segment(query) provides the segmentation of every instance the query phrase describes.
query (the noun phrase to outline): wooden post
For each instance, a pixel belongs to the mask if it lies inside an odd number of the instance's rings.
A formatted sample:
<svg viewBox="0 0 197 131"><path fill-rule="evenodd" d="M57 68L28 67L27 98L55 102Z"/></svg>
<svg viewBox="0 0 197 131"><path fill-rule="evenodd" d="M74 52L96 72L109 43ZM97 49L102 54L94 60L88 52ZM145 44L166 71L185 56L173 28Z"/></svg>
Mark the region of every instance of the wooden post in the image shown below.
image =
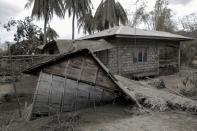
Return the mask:
<svg viewBox="0 0 197 131"><path fill-rule="evenodd" d="M35 91L33 95L33 99L32 106L31 110L27 118L27 120L30 120L34 117L32 115L34 111L34 105L36 101L38 92L38 89L40 84L41 78L43 74L42 69L40 73L39 74L39 75L36 87Z"/></svg>
<svg viewBox="0 0 197 131"><path fill-rule="evenodd" d="M78 109L78 104L77 106L78 102L78 92L79 88L78 90L79 84L80 79L81 81L81 76L84 69L85 62L86 60L86 56L84 56L85 58L83 58L82 63L82 65L80 71L78 75L80 75L78 77L76 90L75 101L75 113Z"/></svg>
<svg viewBox="0 0 197 131"><path fill-rule="evenodd" d="M53 112L53 108L51 106L51 101L52 97L51 99L52 95L53 81L53 74L50 74L50 85L49 90L48 101L48 105L49 113L48 111L49 115L48 113L49 117L51 114L51 109Z"/></svg>
<svg viewBox="0 0 197 131"><path fill-rule="evenodd" d="M22 114L20 104L20 102L16 89L15 79L13 83L13 84L15 95L15 96L17 100L18 109L19 117L22 117Z"/></svg>
<svg viewBox="0 0 197 131"><path fill-rule="evenodd" d="M15 76L14 71L13 59L11 55L10 45L8 44L9 55L10 63L10 68L12 79L13 85L15 96L17 100L17 104L18 108L19 117L22 117L22 114L20 106L20 101L17 93L16 86L16 82L15 84L16 80Z"/></svg>
<svg viewBox="0 0 197 131"><path fill-rule="evenodd" d="M181 53L180 55L180 42L178 45L178 71L180 71L181 62L180 59L181 55L180 57Z"/></svg>
<svg viewBox="0 0 197 131"><path fill-rule="evenodd" d="M64 99L66 91L67 85L67 78L68 80L67 75L67 70L69 66L69 59L66 64L65 74L64 81L64 91L61 98L62 99L61 102L60 113L63 111L64 107Z"/></svg>
<svg viewBox="0 0 197 131"><path fill-rule="evenodd" d="M118 75L120 75L120 61L119 50L119 46L117 44L117 61L118 71Z"/></svg>

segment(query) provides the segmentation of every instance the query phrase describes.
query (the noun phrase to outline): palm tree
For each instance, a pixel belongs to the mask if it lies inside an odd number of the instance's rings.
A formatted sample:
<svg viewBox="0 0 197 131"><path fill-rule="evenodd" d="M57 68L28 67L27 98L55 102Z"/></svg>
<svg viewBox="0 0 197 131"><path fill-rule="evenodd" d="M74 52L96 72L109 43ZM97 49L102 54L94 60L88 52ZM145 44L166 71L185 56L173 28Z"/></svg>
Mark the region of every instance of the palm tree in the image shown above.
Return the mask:
<svg viewBox="0 0 197 131"><path fill-rule="evenodd" d="M59 37L58 33L52 28L51 29L50 24L47 28L46 34L49 41L52 41L58 37Z"/></svg>
<svg viewBox="0 0 197 131"><path fill-rule="evenodd" d="M94 18L95 18L95 25L98 31L99 31L110 28L111 27L118 26L120 23L124 25L127 24L128 20L126 12L120 3L115 1L116 0L102 0L96 11Z"/></svg>
<svg viewBox="0 0 197 131"><path fill-rule="evenodd" d="M84 15L84 16L79 18L78 21L78 33L83 27L83 33L86 34L88 34L86 33L90 34L94 33L95 29L94 22L94 18L92 14L93 13L91 13Z"/></svg>
<svg viewBox="0 0 197 131"><path fill-rule="evenodd" d="M87 14L89 14L91 11L91 7L92 5L91 0L65 0L65 10L68 11L68 14L70 18L72 14L72 38L74 41L75 35L75 18L81 18Z"/></svg>
<svg viewBox="0 0 197 131"><path fill-rule="evenodd" d="M34 3L32 11L32 17L36 17L38 20L43 19L44 19L44 39L43 43L46 44L47 42L47 37L46 33L47 25L49 21L50 20L52 19L54 14L55 14L59 17L63 18L64 16L64 5L62 0L28 0L28 1L25 6L25 8L29 8Z"/></svg>

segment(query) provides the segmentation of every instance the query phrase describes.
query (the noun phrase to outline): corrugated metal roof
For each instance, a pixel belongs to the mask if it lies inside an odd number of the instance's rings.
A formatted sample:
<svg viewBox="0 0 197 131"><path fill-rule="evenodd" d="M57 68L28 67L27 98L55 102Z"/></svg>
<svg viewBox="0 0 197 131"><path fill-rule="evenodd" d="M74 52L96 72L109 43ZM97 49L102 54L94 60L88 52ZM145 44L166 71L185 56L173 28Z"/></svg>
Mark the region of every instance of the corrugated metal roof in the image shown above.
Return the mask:
<svg viewBox="0 0 197 131"><path fill-rule="evenodd" d="M100 40L78 40L74 41L70 40L57 40L54 42L47 43L44 47L44 45L37 47L38 48L42 50L44 50L44 49L52 44L56 44L58 49L60 53L61 54L82 49L86 49L86 48L92 51L93 52L94 52L110 49L114 47L113 45L102 39Z"/></svg>
<svg viewBox="0 0 197 131"><path fill-rule="evenodd" d="M60 54L69 52L73 50L74 49L73 45L73 41L71 40L56 40L57 47L60 53Z"/></svg>
<svg viewBox="0 0 197 131"><path fill-rule="evenodd" d="M187 37L171 33L167 32L159 31L153 31L140 29L136 29L129 26L116 26L116 27L99 32L91 35L85 36L78 39L80 40L84 40L98 38L102 38L108 36L125 37L125 36L130 37L144 38L159 39L167 39L183 41L188 40L192 40L192 38Z"/></svg>
<svg viewBox="0 0 197 131"><path fill-rule="evenodd" d="M113 48L114 46L106 41L102 39L97 41L95 40L96 41L85 40L75 41L74 44L75 50L84 49L86 48L92 51L92 52L96 52L109 49Z"/></svg>

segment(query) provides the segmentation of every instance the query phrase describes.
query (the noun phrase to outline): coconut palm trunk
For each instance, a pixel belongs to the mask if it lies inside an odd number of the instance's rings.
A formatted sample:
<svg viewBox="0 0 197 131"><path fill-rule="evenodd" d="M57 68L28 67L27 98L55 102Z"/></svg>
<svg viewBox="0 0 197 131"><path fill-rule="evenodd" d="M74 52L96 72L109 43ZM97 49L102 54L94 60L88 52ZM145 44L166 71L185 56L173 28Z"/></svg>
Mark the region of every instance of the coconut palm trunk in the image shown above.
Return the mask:
<svg viewBox="0 0 197 131"><path fill-rule="evenodd" d="M64 5L63 0L28 0L28 1L25 6L25 8L30 8L33 3L32 15L31 13L32 18L33 17L35 17L39 20L40 20L44 18L44 37L43 44L46 44L47 42L47 25L49 21L50 20L52 19L54 14L56 14L58 17L63 18L64 18Z"/></svg>
<svg viewBox="0 0 197 131"><path fill-rule="evenodd" d="M72 18L72 40L76 39L75 38L75 19L77 20L82 17L89 13L91 13L91 0L64 0L65 7L65 11L68 11L68 16Z"/></svg>
<svg viewBox="0 0 197 131"><path fill-rule="evenodd" d="M46 5L48 4L45 4L44 7L44 37L43 44L45 45L47 42L47 34L46 31L47 33L46 29L47 30L48 16L48 7Z"/></svg>
<svg viewBox="0 0 197 131"><path fill-rule="evenodd" d="M47 42L47 36L46 32L48 20L47 21L47 17L45 17L44 24L44 37L43 44L45 45Z"/></svg>
<svg viewBox="0 0 197 131"><path fill-rule="evenodd" d="M75 11L74 9L73 14L72 27L72 40L76 39L75 38Z"/></svg>

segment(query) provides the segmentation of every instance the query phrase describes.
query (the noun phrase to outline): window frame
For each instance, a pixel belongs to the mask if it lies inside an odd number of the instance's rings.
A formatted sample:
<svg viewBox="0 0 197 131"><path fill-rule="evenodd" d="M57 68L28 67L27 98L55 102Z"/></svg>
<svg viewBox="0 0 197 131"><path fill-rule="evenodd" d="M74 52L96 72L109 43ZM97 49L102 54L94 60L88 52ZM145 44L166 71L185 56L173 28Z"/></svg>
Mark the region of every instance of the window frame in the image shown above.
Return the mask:
<svg viewBox="0 0 197 131"><path fill-rule="evenodd" d="M133 63L144 63L148 62L148 48L146 47L138 47L140 48L135 48L133 52Z"/></svg>

